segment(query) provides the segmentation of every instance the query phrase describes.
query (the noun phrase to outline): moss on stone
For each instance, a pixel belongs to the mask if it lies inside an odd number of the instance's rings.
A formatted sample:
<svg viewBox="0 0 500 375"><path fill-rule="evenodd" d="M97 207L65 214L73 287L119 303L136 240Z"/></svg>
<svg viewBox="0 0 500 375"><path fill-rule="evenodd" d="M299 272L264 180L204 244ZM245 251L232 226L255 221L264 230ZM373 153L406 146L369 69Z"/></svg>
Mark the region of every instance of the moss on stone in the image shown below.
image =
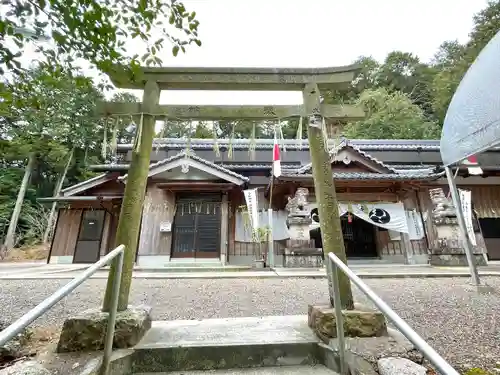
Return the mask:
<svg viewBox="0 0 500 375"><path fill-rule="evenodd" d="M472 368L463 373L463 375L494 375L492 372L478 368Z"/></svg>

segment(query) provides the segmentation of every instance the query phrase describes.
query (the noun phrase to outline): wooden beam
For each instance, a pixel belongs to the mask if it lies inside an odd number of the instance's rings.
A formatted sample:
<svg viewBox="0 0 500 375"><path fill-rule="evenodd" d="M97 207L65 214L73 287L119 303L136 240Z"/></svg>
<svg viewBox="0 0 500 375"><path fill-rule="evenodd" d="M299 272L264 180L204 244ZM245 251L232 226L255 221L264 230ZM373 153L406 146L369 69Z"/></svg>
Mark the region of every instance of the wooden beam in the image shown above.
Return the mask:
<svg viewBox="0 0 500 375"><path fill-rule="evenodd" d="M181 182L169 182L157 183L156 186L161 189L166 189L174 191L227 191L233 189L236 185L229 183L218 183L187 181L183 181Z"/></svg>
<svg viewBox="0 0 500 375"><path fill-rule="evenodd" d="M157 82L161 90L219 90L256 91L301 91L306 83L316 83L322 89L335 89L348 88L360 68L357 64L348 66L319 68L249 68L233 67L229 68L185 67L141 67L132 74L126 67L115 66L109 74L110 79L117 88L134 89L143 89L146 81L152 81Z"/></svg>
<svg viewBox="0 0 500 375"><path fill-rule="evenodd" d="M274 106L250 105L241 106L235 105L206 105L202 106L188 105L159 105L154 109L152 114L158 119L186 120L190 119L197 120L217 120L226 119L233 120L242 119L259 120L296 117L305 115L302 105L278 105ZM365 113L361 108L350 105L342 105L322 104L321 109L322 115L327 118L356 120L365 118ZM107 102L103 102L98 105L98 112L106 116L121 116L138 115L143 111L141 103Z"/></svg>

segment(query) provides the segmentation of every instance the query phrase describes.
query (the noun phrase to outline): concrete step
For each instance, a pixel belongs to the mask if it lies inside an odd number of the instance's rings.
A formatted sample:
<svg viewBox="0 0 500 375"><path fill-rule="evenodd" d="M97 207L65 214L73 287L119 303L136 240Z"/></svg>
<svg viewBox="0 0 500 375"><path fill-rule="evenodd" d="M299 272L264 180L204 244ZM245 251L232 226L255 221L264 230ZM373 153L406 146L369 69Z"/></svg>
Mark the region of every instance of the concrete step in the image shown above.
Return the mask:
<svg viewBox="0 0 500 375"><path fill-rule="evenodd" d="M238 369L197 371L168 372L156 373L137 373L133 375L201 375L205 374L224 375L310 375L338 375L337 373L321 365L317 365L315 366L287 366L279 367L257 368Z"/></svg>
<svg viewBox="0 0 500 375"><path fill-rule="evenodd" d="M138 266L134 267L134 271L149 272L221 272L230 272L247 271L252 270L252 266L227 265L223 265L219 262L183 262L173 261L168 263L160 264L157 266Z"/></svg>
<svg viewBox="0 0 500 375"><path fill-rule="evenodd" d="M132 364L132 372L139 373L174 371L216 370L239 368L288 366L310 366L323 363L318 343L319 341L307 324L307 315L298 316L281 316L175 321L155 321L149 331L134 349Z"/></svg>

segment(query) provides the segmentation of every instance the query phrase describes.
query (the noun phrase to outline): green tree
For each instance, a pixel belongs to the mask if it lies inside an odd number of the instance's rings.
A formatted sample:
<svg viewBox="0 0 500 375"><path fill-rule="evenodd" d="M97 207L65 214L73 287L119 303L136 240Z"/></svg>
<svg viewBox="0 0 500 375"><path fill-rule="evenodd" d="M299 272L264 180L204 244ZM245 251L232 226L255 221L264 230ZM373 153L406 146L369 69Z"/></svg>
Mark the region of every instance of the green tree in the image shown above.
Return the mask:
<svg viewBox="0 0 500 375"><path fill-rule="evenodd" d="M117 126L116 133L116 144L129 144L134 142L135 136L136 127L133 123L132 118L120 118L117 124L115 120L115 123L111 126ZM125 92L117 92L112 96L111 101L114 102L131 103L135 103L139 102L139 98L131 93ZM110 129L112 133L115 129ZM115 150L111 150L113 155ZM111 145L112 149L115 145Z"/></svg>
<svg viewBox="0 0 500 375"><path fill-rule="evenodd" d="M449 41L442 44L435 57L433 63L439 70L433 81L433 100L432 105L440 122L444 121L445 114L458 85L470 66L481 51L500 29L500 2L496 1L490 1L484 9L474 16L473 21L473 28L469 35L469 40L465 45L461 45L456 41Z"/></svg>
<svg viewBox="0 0 500 375"><path fill-rule="evenodd" d="M457 66L465 56L467 51L465 45L460 44L457 39L452 41L445 41L440 45L431 62L434 67L440 70L443 69L448 69L452 67Z"/></svg>
<svg viewBox="0 0 500 375"><path fill-rule="evenodd" d="M9 69L18 73L21 69L20 58L27 42L32 40L51 39L54 46L44 45L39 47L49 59L51 64L60 63L71 63L73 58L84 59L103 72L109 72L116 66L138 67L140 63L161 65L159 54L167 40L173 45L172 52L175 56L180 50L184 52L187 45L191 43L201 45L197 32L199 23L194 12L189 12L181 1L110 0L77 2L62 0L2 1L3 12L0 16L0 74L4 73L3 64ZM137 38L147 43L147 51L141 58L137 55L128 57L126 42ZM10 47L8 41L13 41L17 46L17 50ZM179 37L173 34L174 29L183 36Z"/></svg>
<svg viewBox="0 0 500 375"><path fill-rule="evenodd" d="M367 114L366 119L347 124L344 130L344 135L350 138L381 139L434 139L440 135L440 129L437 123L428 120L420 107L412 102L408 96L399 91L390 92L384 88L364 90L357 103L364 109Z"/></svg>
<svg viewBox="0 0 500 375"><path fill-rule="evenodd" d="M42 195L57 194L61 187L71 166L75 150L86 153L89 148L96 147L96 138L103 128L101 122L94 117L96 102L103 97L94 87L91 79L78 75L73 75L66 71L57 67L49 70L45 66L22 72L5 85L6 93L2 108L3 127L5 131L2 135L9 145L4 160L17 168L23 164L22 160L28 160L11 217L4 244L4 251L10 250L15 243L15 236L19 215L30 183Z"/></svg>
<svg viewBox="0 0 500 375"><path fill-rule="evenodd" d="M161 138L182 138L186 139L193 138L199 138L206 139L213 138L213 133L210 129L211 124L201 121L189 121L169 120L163 123L161 130L157 135Z"/></svg>
<svg viewBox="0 0 500 375"><path fill-rule="evenodd" d="M497 33L500 29L500 1L489 1L487 7L476 14L473 18L473 28L469 35L470 39L467 45L469 59L475 59L480 52Z"/></svg>
<svg viewBox="0 0 500 375"><path fill-rule="evenodd" d="M292 118L292 119L257 121L259 120L248 120L246 119L233 121L223 120L216 121L214 125L216 128L218 138L233 139L258 139L273 138L275 129L279 133L278 122L280 123L284 139L290 139L295 138L298 126L298 118ZM305 135L302 137L307 137L307 128L304 124L303 129ZM278 133L276 137L281 137Z"/></svg>
<svg viewBox="0 0 500 375"><path fill-rule="evenodd" d="M471 63L467 54L467 47L458 43L457 41L450 41L442 44L438 50L432 62L436 68L437 72L433 79L432 86L432 104L433 110L438 121L442 124L452 97L456 90L460 82Z"/></svg>
<svg viewBox="0 0 500 375"><path fill-rule="evenodd" d="M401 92L407 94L413 103L417 104L423 109L426 116L430 119L435 118L432 103L432 90L433 78L435 74L435 69L421 62L418 57L410 53L399 51L393 51L388 54L383 62L380 63L370 56L362 56L355 60L354 64L360 66L360 70L352 84L350 90L340 92L338 91L326 93L324 99L326 103L335 104L355 104L364 90L372 89L383 88L389 92Z"/></svg>

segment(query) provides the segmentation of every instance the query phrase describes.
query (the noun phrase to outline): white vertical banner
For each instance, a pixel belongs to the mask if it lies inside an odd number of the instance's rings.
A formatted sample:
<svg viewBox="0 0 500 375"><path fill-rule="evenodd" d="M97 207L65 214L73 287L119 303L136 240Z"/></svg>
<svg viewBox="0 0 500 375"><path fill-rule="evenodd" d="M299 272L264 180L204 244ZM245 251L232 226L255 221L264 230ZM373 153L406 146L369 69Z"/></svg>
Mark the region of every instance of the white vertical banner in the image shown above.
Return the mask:
<svg viewBox="0 0 500 375"><path fill-rule="evenodd" d="M259 227L258 201L257 189L248 189L243 191L246 203L248 213L250 217L250 221L252 226L252 232L254 233Z"/></svg>
<svg viewBox="0 0 500 375"><path fill-rule="evenodd" d="M458 189L461 204L466 226L468 236L473 246L477 246L476 238L474 233L472 217L471 198L471 191L467 190Z"/></svg>
<svg viewBox="0 0 500 375"><path fill-rule="evenodd" d="M409 237L410 240L419 240L425 237L424 233L423 224L420 216L416 209L411 209L406 211L407 221L408 221Z"/></svg>

